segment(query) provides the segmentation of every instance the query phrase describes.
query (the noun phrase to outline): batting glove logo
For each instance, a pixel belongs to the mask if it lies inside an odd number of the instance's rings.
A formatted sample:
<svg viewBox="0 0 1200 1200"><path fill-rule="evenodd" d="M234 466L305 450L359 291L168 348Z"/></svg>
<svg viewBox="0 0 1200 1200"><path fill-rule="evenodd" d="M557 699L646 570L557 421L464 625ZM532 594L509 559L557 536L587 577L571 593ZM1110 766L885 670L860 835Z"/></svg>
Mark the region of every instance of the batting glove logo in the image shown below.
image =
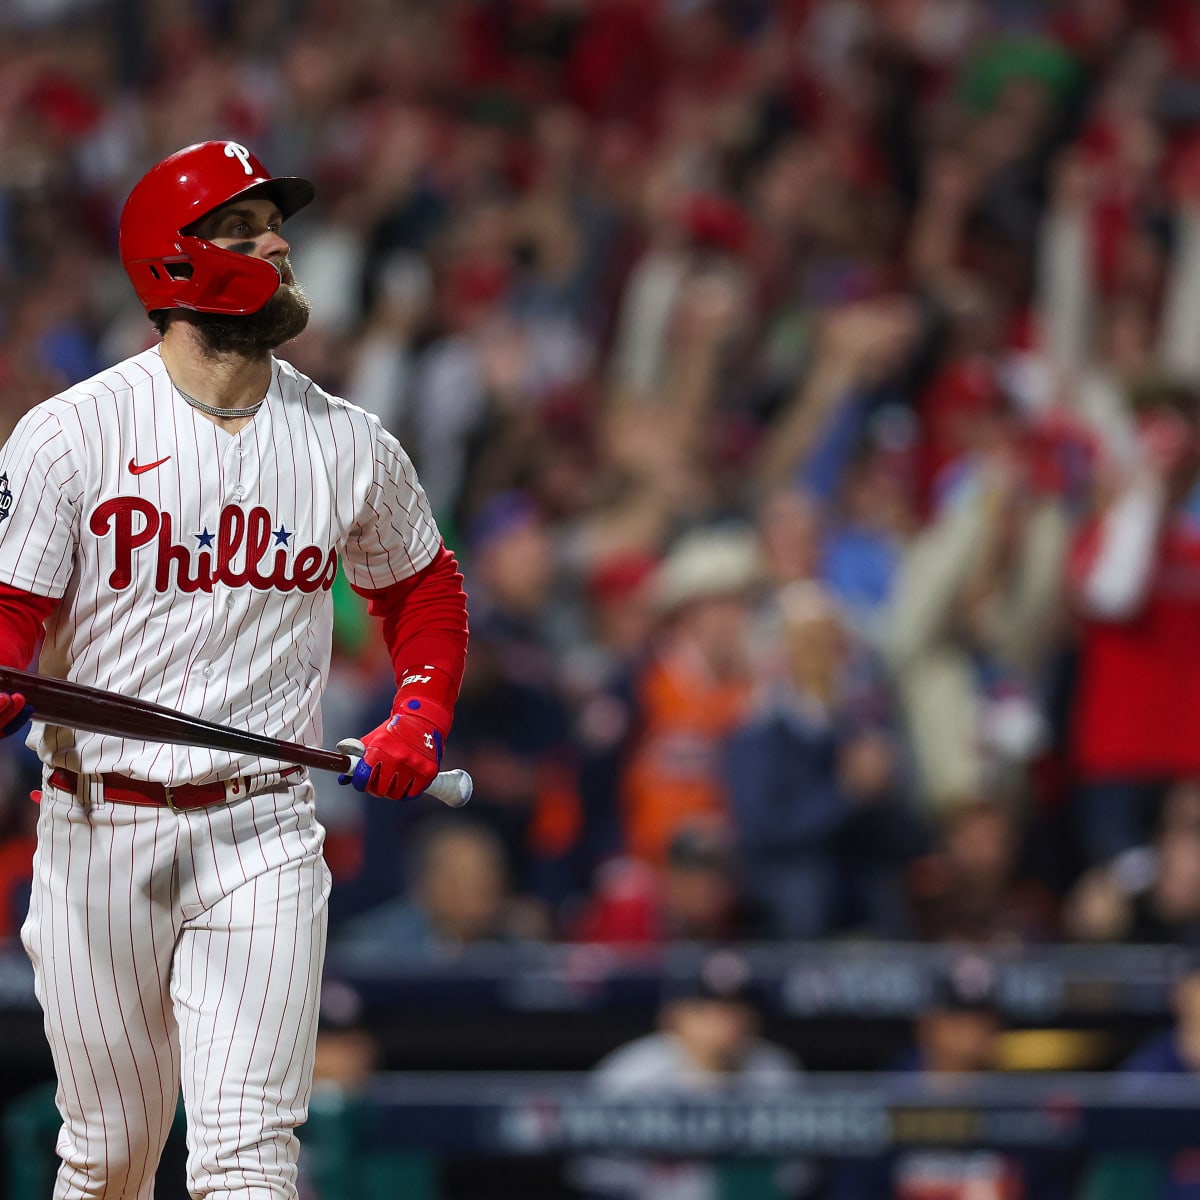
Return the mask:
<svg viewBox="0 0 1200 1200"><path fill-rule="evenodd" d="M9 517L12 504L13 496L9 486L9 481L6 472L0 475L0 524Z"/></svg>

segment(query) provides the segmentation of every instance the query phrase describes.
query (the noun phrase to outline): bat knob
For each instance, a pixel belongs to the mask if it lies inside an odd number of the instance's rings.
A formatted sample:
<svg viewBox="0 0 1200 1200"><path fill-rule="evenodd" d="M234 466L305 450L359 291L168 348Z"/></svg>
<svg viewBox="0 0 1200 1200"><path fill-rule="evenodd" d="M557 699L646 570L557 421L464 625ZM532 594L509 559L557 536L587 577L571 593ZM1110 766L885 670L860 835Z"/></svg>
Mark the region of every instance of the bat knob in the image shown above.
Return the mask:
<svg viewBox="0 0 1200 1200"><path fill-rule="evenodd" d="M455 769L438 774L427 790L427 794L431 795L449 807L456 808L463 806L470 800L473 792L473 780L465 770Z"/></svg>

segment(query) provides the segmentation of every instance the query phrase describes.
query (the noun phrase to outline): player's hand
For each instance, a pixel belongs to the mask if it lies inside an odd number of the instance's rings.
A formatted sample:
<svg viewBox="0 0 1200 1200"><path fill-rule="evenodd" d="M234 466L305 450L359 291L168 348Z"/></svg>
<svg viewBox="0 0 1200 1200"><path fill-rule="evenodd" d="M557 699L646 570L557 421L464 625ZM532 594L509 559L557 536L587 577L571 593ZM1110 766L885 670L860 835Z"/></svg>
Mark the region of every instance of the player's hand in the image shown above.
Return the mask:
<svg viewBox="0 0 1200 1200"><path fill-rule="evenodd" d="M339 783L349 783L357 790L390 799L402 799L418 795L429 786L439 769L446 730L450 725L450 713L428 700L407 699L400 710L363 738L364 754L352 774L339 776Z"/></svg>
<svg viewBox="0 0 1200 1200"><path fill-rule="evenodd" d="M33 715L33 710L21 693L0 693L0 738L5 738L19 731Z"/></svg>

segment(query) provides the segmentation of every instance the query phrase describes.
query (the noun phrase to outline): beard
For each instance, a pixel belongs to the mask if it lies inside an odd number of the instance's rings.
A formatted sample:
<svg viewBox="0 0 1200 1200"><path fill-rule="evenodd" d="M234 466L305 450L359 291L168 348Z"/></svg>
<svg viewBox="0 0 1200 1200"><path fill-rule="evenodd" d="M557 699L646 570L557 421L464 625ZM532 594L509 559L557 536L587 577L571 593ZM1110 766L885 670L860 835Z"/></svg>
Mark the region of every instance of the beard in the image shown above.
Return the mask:
<svg viewBox="0 0 1200 1200"><path fill-rule="evenodd" d="M212 356L236 355L251 358L258 357L297 337L306 327L312 310L309 298L292 273L290 265L284 264L280 287L261 308L252 313L238 316L196 312L187 315L199 333L205 349Z"/></svg>

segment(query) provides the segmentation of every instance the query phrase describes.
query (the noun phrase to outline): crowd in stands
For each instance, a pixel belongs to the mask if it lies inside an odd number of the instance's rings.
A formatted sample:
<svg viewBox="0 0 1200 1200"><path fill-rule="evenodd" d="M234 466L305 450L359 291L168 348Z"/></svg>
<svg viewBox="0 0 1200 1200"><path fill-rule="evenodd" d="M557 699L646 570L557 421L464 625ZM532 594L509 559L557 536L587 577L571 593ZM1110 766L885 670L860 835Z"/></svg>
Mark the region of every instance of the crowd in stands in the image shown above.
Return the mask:
<svg viewBox="0 0 1200 1200"><path fill-rule="evenodd" d="M333 936L419 951L485 938L548 938L650 945L672 939L901 938L1004 944L1067 940L1188 941L1200 925L1200 10L1188 0L270 0L247 5L210 0L12 0L0 22L0 436L33 404L155 339L115 255L116 219L132 181L164 154L210 136L246 143L275 171L314 178L318 199L285 229L314 319L281 353L327 388L376 413L409 449L466 579L473 621L469 666L444 762L472 772L476 798L460 815L361 797L323 778L319 795L334 875ZM390 665L355 595L341 586L325 742L373 727L391 702ZM29 752L6 743L0 935L14 932L31 822Z"/></svg>

